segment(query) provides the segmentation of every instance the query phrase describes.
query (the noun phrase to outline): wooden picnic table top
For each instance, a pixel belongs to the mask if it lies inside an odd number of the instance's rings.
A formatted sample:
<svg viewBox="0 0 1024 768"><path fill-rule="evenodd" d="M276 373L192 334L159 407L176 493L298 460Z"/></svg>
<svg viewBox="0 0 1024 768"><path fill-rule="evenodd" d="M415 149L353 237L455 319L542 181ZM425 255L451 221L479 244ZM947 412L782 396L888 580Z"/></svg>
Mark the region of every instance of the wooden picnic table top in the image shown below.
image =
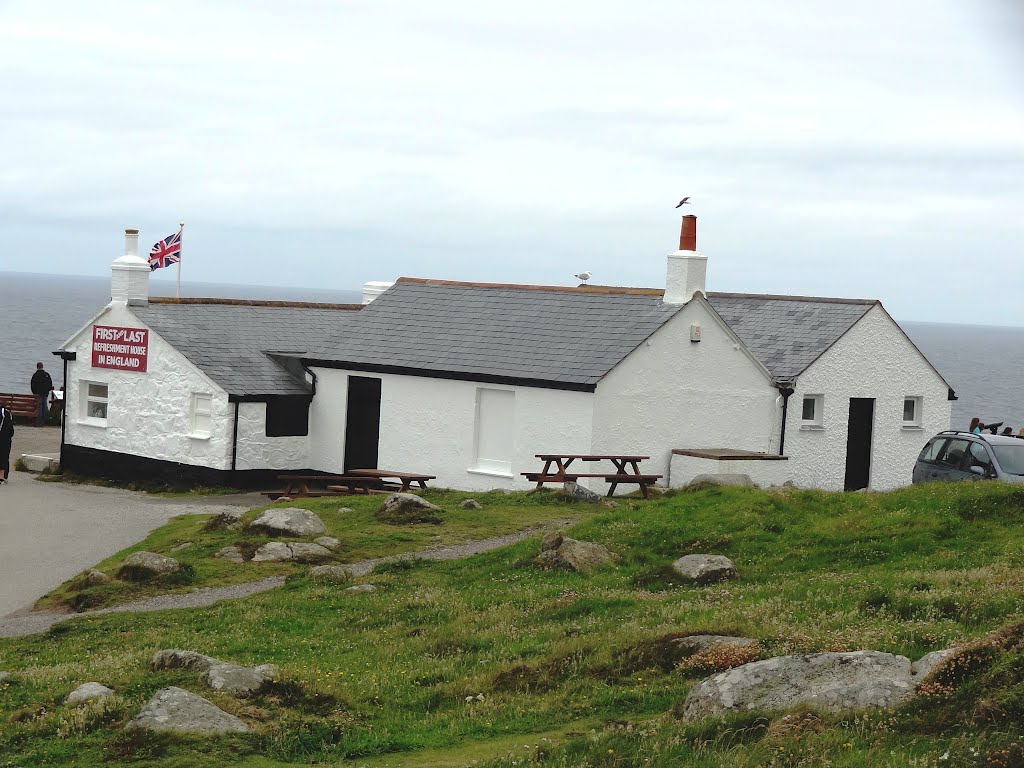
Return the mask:
<svg viewBox="0 0 1024 768"><path fill-rule="evenodd" d="M639 461L651 458L645 455L633 455L611 454L602 455L584 454L563 454L536 454L535 457L544 460L569 459L577 459L585 461L614 460Z"/></svg>
<svg viewBox="0 0 1024 768"><path fill-rule="evenodd" d="M389 470L373 469L351 469L346 472L347 475L380 478L399 478L405 480L431 480L436 479L436 476L424 474Z"/></svg>

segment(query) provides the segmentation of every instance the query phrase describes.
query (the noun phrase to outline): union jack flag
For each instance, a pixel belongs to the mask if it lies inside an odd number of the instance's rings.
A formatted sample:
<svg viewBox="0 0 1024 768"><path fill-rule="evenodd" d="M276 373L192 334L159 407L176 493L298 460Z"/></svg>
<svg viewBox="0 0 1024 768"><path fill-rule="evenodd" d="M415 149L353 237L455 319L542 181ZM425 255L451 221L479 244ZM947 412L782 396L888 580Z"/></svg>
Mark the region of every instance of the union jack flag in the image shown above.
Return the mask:
<svg viewBox="0 0 1024 768"><path fill-rule="evenodd" d="M181 231L178 232L159 241L152 247L148 260L151 271L171 265L180 262L181 242Z"/></svg>

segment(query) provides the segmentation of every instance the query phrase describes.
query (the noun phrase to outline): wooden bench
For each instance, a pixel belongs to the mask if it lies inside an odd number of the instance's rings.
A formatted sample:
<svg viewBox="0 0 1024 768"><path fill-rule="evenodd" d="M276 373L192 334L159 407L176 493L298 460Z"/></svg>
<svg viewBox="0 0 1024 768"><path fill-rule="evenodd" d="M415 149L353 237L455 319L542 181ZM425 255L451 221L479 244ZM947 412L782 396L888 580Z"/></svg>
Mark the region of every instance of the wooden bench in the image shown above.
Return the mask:
<svg viewBox="0 0 1024 768"><path fill-rule="evenodd" d="M649 498L648 487L652 485L663 477L662 475L654 475L617 474L605 476L605 480L611 485L608 494L609 497L613 496L616 487L621 484L638 484L640 490L644 499Z"/></svg>
<svg viewBox="0 0 1024 768"><path fill-rule="evenodd" d="M281 491L267 491L262 494L274 500L283 496L295 498L348 495L344 493L330 490L328 486L335 484L343 485L347 477L342 475L298 474L280 474L277 478L284 482L286 487Z"/></svg>
<svg viewBox="0 0 1024 768"><path fill-rule="evenodd" d="M14 416L30 419L37 419L39 411L39 396L27 394L0 393L0 404L9 410Z"/></svg>

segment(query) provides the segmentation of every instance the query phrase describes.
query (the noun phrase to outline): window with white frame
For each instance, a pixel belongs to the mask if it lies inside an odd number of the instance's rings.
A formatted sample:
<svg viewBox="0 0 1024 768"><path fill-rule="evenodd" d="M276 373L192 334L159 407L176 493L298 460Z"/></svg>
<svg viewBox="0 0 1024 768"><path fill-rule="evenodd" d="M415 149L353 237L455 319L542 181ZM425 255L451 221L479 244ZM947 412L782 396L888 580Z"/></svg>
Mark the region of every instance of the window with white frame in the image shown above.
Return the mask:
<svg viewBox="0 0 1024 768"><path fill-rule="evenodd" d="M802 402L801 426L808 428L821 428L823 424L823 411L824 397L820 394L813 395L805 395Z"/></svg>
<svg viewBox="0 0 1024 768"><path fill-rule="evenodd" d="M476 459L474 469L479 471L505 475L510 475L512 471L514 440L513 426L514 402L514 391L478 387L476 402L476 431L475 435Z"/></svg>
<svg viewBox="0 0 1024 768"><path fill-rule="evenodd" d="M107 384L95 382L81 381L80 386L81 405L80 409L81 417L83 422L105 427L107 422L109 389Z"/></svg>
<svg viewBox="0 0 1024 768"><path fill-rule="evenodd" d="M191 405L191 436L203 438L210 437L212 429L212 396L207 393L193 393Z"/></svg>
<svg viewBox="0 0 1024 768"><path fill-rule="evenodd" d="M918 428L922 426L922 414L923 398L919 396L908 396L904 398L903 411L903 426L909 428Z"/></svg>

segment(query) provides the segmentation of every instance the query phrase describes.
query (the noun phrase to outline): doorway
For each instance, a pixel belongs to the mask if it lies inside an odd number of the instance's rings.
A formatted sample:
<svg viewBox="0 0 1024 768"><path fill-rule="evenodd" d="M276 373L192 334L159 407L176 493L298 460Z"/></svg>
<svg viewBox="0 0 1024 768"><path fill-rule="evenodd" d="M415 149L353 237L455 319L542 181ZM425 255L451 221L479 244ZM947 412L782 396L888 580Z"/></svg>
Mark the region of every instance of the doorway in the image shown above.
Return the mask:
<svg viewBox="0 0 1024 768"><path fill-rule="evenodd" d="M869 484L872 446L873 422L875 398L850 398L845 483L845 490L854 491L867 488Z"/></svg>
<svg viewBox="0 0 1024 768"><path fill-rule="evenodd" d="M344 462L344 468L346 472L352 469L378 469L378 454L380 419L381 387L381 379L369 377L349 376Z"/></svg>

